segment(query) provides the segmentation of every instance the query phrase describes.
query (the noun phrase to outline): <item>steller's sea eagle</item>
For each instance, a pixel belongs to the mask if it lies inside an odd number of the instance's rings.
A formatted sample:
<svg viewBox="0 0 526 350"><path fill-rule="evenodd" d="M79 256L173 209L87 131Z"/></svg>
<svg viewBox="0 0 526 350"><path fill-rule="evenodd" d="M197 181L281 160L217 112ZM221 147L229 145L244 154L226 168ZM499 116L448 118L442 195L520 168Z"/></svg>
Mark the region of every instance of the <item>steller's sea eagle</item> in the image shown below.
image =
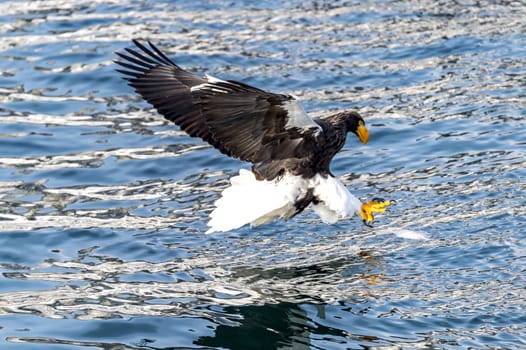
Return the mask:
<svg viewBox="0 0 526 350"><path fill-rule="evenodd" d="M325 223L332 223L358 213L366 225L371 225L374 220L373 213L384 212L390 202L378 199L362 204L330 171L330 161L344 145L347 133L352 131L364 145L370 137L362 117L357 112L341 112L314 120L306 114L296 98L291 95L271 93L236 81L218 79L208 75L201 77L182 69L151 43L148 47L133 39L135 49L126 48L126 53L116 53L121 59L115 62L125 69L118 69L132 87L162 115L193 137L199 137L228 156L252 163L251 171L242 169L237 176L231 178L231 186L225 189L210 216L208 233L235 229L247 224L254 226L278 219L286 220L298 214L310 205Z"/></svg>

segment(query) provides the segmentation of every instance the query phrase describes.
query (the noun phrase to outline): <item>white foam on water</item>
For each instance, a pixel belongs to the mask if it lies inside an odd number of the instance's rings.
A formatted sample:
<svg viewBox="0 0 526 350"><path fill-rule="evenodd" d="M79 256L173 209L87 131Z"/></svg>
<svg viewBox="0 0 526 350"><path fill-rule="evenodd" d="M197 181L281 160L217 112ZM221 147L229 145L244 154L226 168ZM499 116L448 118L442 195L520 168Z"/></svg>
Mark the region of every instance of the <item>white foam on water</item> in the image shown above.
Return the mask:
<svg viewBox="0 0 526 350"><path fill-rule="evenodd" d="M391 233L400 238L416 240L428 240L430 239L428 233L421 231L416 231L408 229L394 228L396 229L392 229L388 230L388 233Z"/></svg>

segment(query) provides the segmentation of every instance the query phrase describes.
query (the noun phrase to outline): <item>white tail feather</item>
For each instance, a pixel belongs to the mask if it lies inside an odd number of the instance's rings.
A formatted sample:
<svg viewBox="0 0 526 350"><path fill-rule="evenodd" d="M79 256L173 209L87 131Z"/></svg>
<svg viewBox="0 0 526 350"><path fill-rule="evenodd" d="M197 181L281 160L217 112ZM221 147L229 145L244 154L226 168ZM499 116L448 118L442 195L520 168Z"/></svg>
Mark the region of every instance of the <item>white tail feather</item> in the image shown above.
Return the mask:
<svg viewBox="0 0 526 350"><path fill-rule="evenodd" d="M247 224L255 226L278 219L289 219L296 211L295 204L297 200L305 195L309 189L314 189L313 193L319 203L312 206L324 222L333 223L339 220L353 215L361 209L361 202L349 192L342 182L331 176L326 178L318 175L310 179L305 179L300 176L286 175L275 181L258 181L250 170L241 169L239 174L231 179L231 186L222 191L222 197L215 202L216 207L210 215L209 228L208 233L233 230Z"/></svg>
<svg viewBox="0 0 526 350"><path fill-rule="evenodd" d="M286 219L293 215L295 211L294 204L297 198L307 191L307 182L309 181L297 176L284 175L279 181L258 181L252 172L241 168L239 175L231 178L231 186L227 188L222 192L222 197L215 204L216 208L210 215L211 220L207 223L210 228L207 233L219 231L228 231L250 223L254 226L268 222L277 219Z"/></svg>

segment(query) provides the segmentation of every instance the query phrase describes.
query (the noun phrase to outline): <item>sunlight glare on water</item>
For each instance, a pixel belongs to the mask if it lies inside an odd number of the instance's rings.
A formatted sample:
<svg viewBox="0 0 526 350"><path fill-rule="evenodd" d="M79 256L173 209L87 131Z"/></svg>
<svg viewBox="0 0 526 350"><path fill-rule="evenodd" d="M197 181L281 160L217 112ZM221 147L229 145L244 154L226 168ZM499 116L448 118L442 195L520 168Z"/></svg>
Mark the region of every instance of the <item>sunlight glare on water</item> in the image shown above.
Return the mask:
<svg viewBox="0 0 526 350"><path fill-rule="evenodd" d="M526 146L524 135L526 111L526 7L519 1L454 1L280 2L50 1L5 1L0 3L0 263L0 344L2 349L158 349L189 348L231 349L462 348L526 348L525 260ZM231 176L250 165L230 159L167 122L137 96L116 71L115 52L130 46L133 39L150 40L181 66L195 73L236 80L272 91L297 95L308 112L315 116L352 108L364 115L372 137L366 146L350 138L331 169L362 201L379 196L396 202L370 229L357 218L326 226L309 210L290 221L205 236L207 216Z"/></svg>

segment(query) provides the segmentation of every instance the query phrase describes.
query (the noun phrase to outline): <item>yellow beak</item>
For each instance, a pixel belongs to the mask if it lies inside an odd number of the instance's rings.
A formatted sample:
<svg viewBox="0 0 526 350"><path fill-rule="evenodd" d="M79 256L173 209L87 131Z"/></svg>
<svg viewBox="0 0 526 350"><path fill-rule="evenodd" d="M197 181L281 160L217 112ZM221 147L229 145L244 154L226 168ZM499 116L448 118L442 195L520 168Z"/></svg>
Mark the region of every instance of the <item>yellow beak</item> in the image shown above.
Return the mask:
<svg viewBox="0 0 526 350"><path fill-rule="evenodd" d="M360 120L357 130L357 134L360 141L364 144L365 144L368 142L369 138L369 134L368 130L365 126L365 124L361 121Z"/></svg>

